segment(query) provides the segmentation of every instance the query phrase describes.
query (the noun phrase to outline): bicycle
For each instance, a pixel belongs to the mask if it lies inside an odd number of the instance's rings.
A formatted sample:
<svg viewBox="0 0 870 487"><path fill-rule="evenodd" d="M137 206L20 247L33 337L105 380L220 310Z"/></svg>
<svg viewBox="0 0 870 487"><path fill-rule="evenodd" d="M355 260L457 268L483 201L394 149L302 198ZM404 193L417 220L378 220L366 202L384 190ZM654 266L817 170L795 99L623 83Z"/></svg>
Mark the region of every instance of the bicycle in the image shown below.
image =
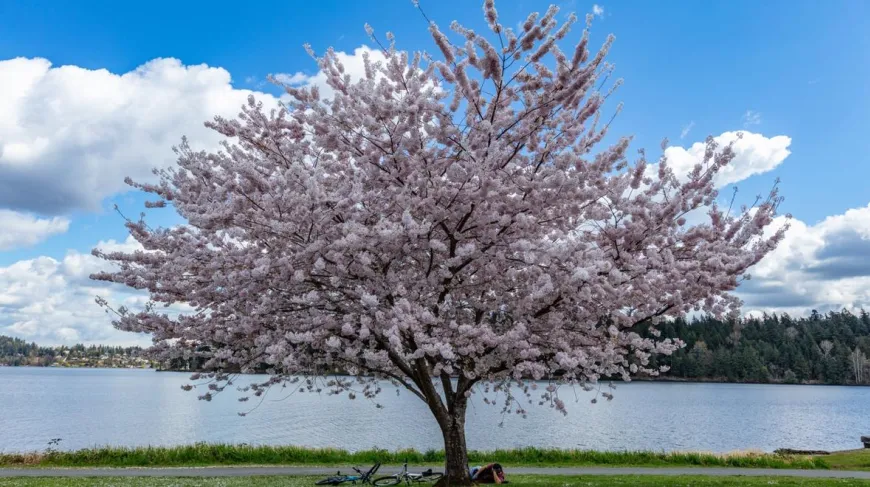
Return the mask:
<svg viewBox="0 0 870 487"><path fill-rule="evenodd" d="M424 482L436 482L443 477L443 473L438 472L434 472L430 469L421 473L408 473L408 463L405 462L402 470L400 473L389 476L379 478L374 480L373 485L377 487L397 485L404 481L405 483L409 485L413 482L421 483Z"/></svg>
<svg viewBox="0 0 870 487"><path fill-rule="evenodd" d="M377 471L381 465L380 463L376 463L371 469L364 473L356 467L351 467L360 475L341 475L339 470L336 475L315 482L316 485L339 485L346 482L353 484L361 483L362 484L371 484L371 478Z"/></svg>

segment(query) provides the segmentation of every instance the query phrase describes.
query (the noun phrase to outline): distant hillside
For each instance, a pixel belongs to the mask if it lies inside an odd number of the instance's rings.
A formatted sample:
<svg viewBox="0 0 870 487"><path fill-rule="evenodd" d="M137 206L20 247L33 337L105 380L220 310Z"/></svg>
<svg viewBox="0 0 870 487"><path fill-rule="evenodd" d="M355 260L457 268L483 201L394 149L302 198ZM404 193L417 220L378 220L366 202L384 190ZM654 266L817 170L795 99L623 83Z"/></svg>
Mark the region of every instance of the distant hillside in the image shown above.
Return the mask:
<svg viewBox="0 0 870 487"><path fill-rule="evenodd" d="M670 357L658 357L658 365L671 365L666 377L693 380L711 380L727 382L854 384L870 384L870 368L866 357L870 354L870 314L864 311L856 314L845 311L823 314L814 311L808 318L793 318L786 315L767 315L760 318L732 321L722 321L708 317L689 322L678 320L660 326L663 337L679 337L687 343L686 347Z"/></svg>
<svg viewBox="0 0 870 487"><path fill-rule="evenodd" d="M117 347L98 345L85 346L80 344L69 347L65 346L55 347L45 347L16 338L0 335L0 365L7 366L43 366L78 367L150 367L152 363L141 357L142 348L138 347Z"/></svg>

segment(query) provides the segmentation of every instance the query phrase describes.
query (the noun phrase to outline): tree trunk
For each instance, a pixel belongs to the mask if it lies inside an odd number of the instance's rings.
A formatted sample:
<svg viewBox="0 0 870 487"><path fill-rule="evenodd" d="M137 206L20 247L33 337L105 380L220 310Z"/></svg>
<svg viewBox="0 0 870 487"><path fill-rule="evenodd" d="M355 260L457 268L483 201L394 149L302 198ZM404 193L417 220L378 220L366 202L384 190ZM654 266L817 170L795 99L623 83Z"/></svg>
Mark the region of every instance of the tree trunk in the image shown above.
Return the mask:
<svg viewBox="0 0 870 487"><path fill-rule="evenodd" d="M443 397L439 393L432 381L429 366L424 359L417 359L414 364L414 370L400 361L404 368L408 370L408 374L419 388L418 396L427 404L434 416L441 430L444 442L445 456L445 469L444 476L435 485L439 487L446 486L468 486L472 485L469 469L465 432L465 423L468 398L465 394L475 382L460 377L455 390L449 375L445 373L441 373L441 385L443 389Z"/></svg>
<svg viewBox="0 0 870 487"><path fill-rule="evenodd" d="M446 458L445 467L445 475L439 484L445 486L462 486L471 485L471 480L469 470L468 458L464 426L465 421L464 410L461 418L453 418L454 423L445 429L442 425L442 433L444 438L445 454Z"/></svg>
<svg viewBox="0 0 870 487"><path fill-rule="evenodd" d="M467 486L472 485L469 470L465 431L465 418L467 402L464 397L460 400L456 400L449 410L434 411L443 435L445 452L445 471L444 476L435 486Z"/></svg>

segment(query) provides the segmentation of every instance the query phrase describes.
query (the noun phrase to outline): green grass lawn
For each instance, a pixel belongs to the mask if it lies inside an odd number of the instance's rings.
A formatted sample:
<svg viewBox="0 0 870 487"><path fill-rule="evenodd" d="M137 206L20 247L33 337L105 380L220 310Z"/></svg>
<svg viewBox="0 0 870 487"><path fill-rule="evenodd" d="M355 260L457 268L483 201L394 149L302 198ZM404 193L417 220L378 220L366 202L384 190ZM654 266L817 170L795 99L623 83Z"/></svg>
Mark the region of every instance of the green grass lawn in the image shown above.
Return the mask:
<svg viewBox="0 0 870 487"><path fill-rule="evenodd" d="M870 449L860 449L856 450L836 452L829 455L820 457L832 468L847 470L870 470Z"/></svg>
<svg viewBox="0 0 870 487"><path fill-rule="evenodd" d="M0 454L0 467L129 467L148 466L159 467L244 465L368 466L378 461L386 465L401 465L405 460L414 465L442 465L444 460L443 451L387 450L368 450L351 453L340 449L317 449L288 446L264 446L209 444L196 444L176 447L150 447L132 448L104 447L66 452L19 454ZM651 452L647 451L605 452L582 450L524 448L520 449L469 452L470 464L498 462L506 466L643 466L651 467L670 466L825 469L829 467L824 457L785 456L772 454L743 452L731 454Z"/></svg>
<svg viewBox="0 0 870 487"><path fill-rule="evenodd" d="M870 481L839 479L805 479L789 477L748 477L658 476L585 476L581 477L561 476L508 476L509 486L519 487L530 486L540 487L585 486L781 486L869 486ZM33 478L0 479L0 487L267 487L311 487L319 477L263 477L207 478Z"/></svg>

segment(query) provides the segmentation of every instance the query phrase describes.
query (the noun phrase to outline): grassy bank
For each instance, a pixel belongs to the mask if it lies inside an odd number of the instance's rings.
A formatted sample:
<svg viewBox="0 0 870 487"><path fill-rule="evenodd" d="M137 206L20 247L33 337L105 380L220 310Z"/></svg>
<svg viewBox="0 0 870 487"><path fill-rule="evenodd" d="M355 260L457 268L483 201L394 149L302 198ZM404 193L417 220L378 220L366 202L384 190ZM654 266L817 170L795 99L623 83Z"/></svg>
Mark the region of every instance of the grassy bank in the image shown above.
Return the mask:
<svg viewBox="0 0 870 487"><path fill-rule="evenodd" d="M870 470L870 449L860 449L847 451L833 452L832 454L821 457L832 469L851 470Z"/></svg>
<svg viewBox="0 0 870 487"><path fill-rule="evenodd" d="M295 465L328 466L369 465L376 462L398 465L405 461L415 465L438 465L443 463L444 457L443 451L420 452L415 450L368 450L351 453L345 450L328 448L318 449L289 446L261 446L214 444L196 444L176 447L144 447L132 448L104 447L63 452L16 454L0 454L0 467L134 467L149 466L153 467L227 465ZM824 457L812 457L743 452L724 454L702 453L671 453L646 451L604 452L585 450L523 448L517 449L469 452L470 464L481 464L496 461L506 466L709 466L732 467L819 469L831 468ZM848 460L855 466L861 466L861 458ZM863 460L870 468L870 456L864 455Z"/></svg>
<svg viewBox="0 0 870 487"><path fill-rule="evenodd" d="M509 476L510 486L521 487L562 487L570 485L595 486L706 486L712 487L739 486L830 486L845 487L870 485L868 481L848 479L815 479L788 477L721 477L687 476L674 477L660 476L522 476ZM32 478L0 479L0 487L268 487L311 487L320 477L261 477L209 478Z"/></svg>

